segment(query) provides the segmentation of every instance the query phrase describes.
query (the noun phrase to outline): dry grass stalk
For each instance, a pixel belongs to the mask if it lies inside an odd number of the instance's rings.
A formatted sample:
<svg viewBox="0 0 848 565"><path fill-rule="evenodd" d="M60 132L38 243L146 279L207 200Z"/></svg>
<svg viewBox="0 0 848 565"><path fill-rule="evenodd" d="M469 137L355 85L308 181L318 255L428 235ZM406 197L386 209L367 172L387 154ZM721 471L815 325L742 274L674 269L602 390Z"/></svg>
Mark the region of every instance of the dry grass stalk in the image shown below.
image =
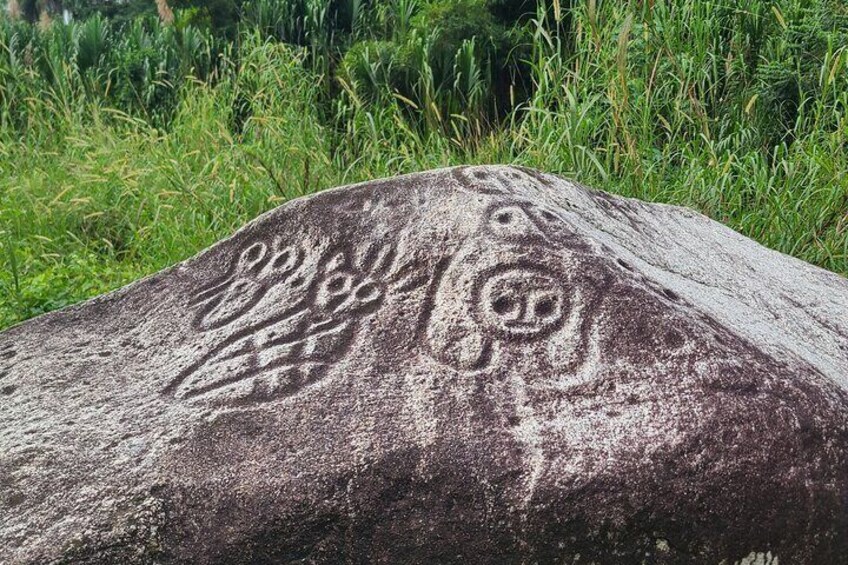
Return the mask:
<svg viewBox="0 0 848 565"><path fill-rule="evenodd" d="M39 16L38 24L40 31L47 31L51 27L52 23L52 19L46 9L42 9Z"/></svg>
<svg viewBox="0 0 848 565"><path fill-rule="evenodd" d="M174 14L172 10L168 4L167 0L156 0L157 10L161 23L165 25L169 25L173 24L174 20Z"/></svg>
<svg viewBox="0 0 848 565"><path fill-rule="evenodd" d="M8 0L7 7L8 16L12 20L19 20L22 15L22 11L18 0Z"/></svg>

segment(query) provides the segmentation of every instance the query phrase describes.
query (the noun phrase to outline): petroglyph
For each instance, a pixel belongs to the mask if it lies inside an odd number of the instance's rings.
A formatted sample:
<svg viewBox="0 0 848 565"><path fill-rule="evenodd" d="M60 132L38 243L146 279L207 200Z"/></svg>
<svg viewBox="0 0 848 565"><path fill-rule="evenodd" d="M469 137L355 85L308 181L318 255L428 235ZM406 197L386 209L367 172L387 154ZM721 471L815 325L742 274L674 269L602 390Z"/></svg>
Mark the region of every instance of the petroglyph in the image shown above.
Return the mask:
<svg viewBox="0 0 848 565"><path fill-rule="evenodd" d="M848 552L848 326L848 283L841 278L772 252L690 211L607 196L555 177L513 167L459 167L325 191L269 212L195 258L94 301L35 319L0 334L0 563L255 563L297 561L320 563L720 563L842 565Z"/></svg>
<svg viewBox="0 0 848 565"><path fill-rule="evenodd" d="M17 351L14 344L6 344L1 346L0 347L0 380L2 380L9 376L10 373L17 363Z"/></svg>
<svg viewBox="0 0 848 565"><path fill-rule="evenodd" d="M513 246L486 239L474 239L466 243L437 274L437 279L425 308L427 325L424 330L426 341L434 358L454 368L465 370L479 370L488 366L504 347L524 356L532 356L523 346L538 343L535 357L541 358L548 338L557 333L557 342L577 348L580 334L573 316L582 312L582 297L571 285L569 271L576 267L575 258L543 247Z"/></svg>
<svg viewBox="0 0 848 565"><path fill-rule="evenodd" d="M256 242L243 249L234 260L228 273L221 279L199 290L187 305L197 310L193 323L196 328L202 330L216 329L229 324L248 313L268 292L274 286L287 282L303 263L304 252L296 246L281 246L279 238L270 247L264 242Z"/></svg>
<svg viewBox="0 0 848 565"><path fill-rule="evenodd" d="M16 356L17 353L13 345L9 344L0 347L0 360L7 360L11 359Z"/></svg>
<svg viewBox="0 0 848 565"><path fill-rule="evenodd" d="M299 270L305 254L291 247L279 249L270 258L264 243L254 243L241 252L225 279L201 291L190 304L204 306L195 321L200 330L210 330L232 323L234 330L169 383L164 392L180 398L208 397L218 393L224 402L267 400L292 395L324 376L331 365L343 357L353 343L360 321L378 310L389 288L409 290L427 282L415 270L403 269L396 264L397 254L393 244L371 243L356 249L349 245L331 246L321 251L313 269ZM289 292L278 297L271 310L251 315L251 310L272 287L289 281ZM248 323L234 324L242 317L249 319ZM419 276L410 282L411 275Z"/></svg>
<svg viewBox="0 0 848 565"><path fill-rule="evenodd" d="M518 196L531 197L538 194L540 187L547 187L551 184L541 175L535 172L529 173L528 170L514 167L504 168L478 167L458 167L451 170L452 177L463 189L474 193L492 195L507 195L514 198Z"/></svg>
<svg viewBox="0 0 848 565"><path fill-rule="evenodd" d="M455 368L476 371L487 367L503 347L547 339L567 325L568 331L553 341L573 347L578 358L586 348L587 328L579 327L582 304L579 290L570 285L571 273L578 267L575 254L568 252L568 248L581 251L585 249L564 217L547 205L507 195L513 182L539 183L521 170L499 173L493 180L488 169L454 170L454 177L467 187L478 187L481 182L490 201L484 208L473 236L467 239L449 263L436 272L436 280L425 307L425 326L423 332L434 358ZM533 356L530 352L521 350L523 356Z"/></svg>
<svg viewBox="0 0 848 565"><path fill-rule="evenodd" d="M545 337L558 328L563 320L568 306L566 297L561 284L555 275L538 266L527 264L498 265L480 274L472 299L480 326L504 339L530 340Z"/></svg>

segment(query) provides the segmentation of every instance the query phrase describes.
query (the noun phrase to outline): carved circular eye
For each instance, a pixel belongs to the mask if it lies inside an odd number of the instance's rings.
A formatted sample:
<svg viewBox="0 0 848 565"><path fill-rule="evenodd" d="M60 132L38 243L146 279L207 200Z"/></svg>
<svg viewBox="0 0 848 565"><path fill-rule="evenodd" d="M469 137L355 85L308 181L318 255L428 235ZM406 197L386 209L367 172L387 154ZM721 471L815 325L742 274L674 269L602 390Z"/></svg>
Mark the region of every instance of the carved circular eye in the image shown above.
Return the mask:
<svg viewBox="0 0 848 565"><path fill-rule="evenodd" d="M543 318L548 316L553 313L555 304L553 298L542 298L536 302L534 308L534 312L537 317Z"/></svg>
<svg viewBox="0 0 848 565"><path fill-rule="evenodd" d="M292 289L293 288L297 288L303 284L305 279L302 277L298 277L294 279L293 279L290 285Z"/></svg>
<svg viewBox="0 0 848 565"><path fill-rule="evenodd" d="M478 170L473 173L474 176L478 179L482 180L486 179L488 175L483 171Z"/></svg>
<svg viewBox="0 0 848 565"><path fill-rule="evenodd" d="M542 218L549 222L555 221L556 217L553 213L552 213L546 210L542 210L541 214Z"/></svg>
<svg viewBox="0 0 848 565"><path fill-rule="evenodd" d="M252 272L262 267L266 263L267 248L265 244L261 242L257 242L244 249L240 254L237 266L237 270L242 273L247 272Z"/></svg>
<svg viewBox="0 0 848 565"><path fill-rule="evenodd" d="M291 255L290 251L286 250L281 253L277 256L273 262L273 268L278 269L283 267L291 260Z"/></svg>
<svg viewBox="0 0 848 565"><path fill-rule="evenodd" d="M343 292L345 289L347 278L342 275L338 275L330 279L327 284L327 289L332 293L336 293Z"/></svg>
<svg viewBox="0 0 848 565"><path fill-rule="evenodd" d="M355 292L355 297L360 300L364 301L368 301L376 299L379 295L379 290L376 285L370 283L366 283L357 288Z"/></svg>
<svg viewBox="0 0 848 565"><path fill-rule="evenodd" d="M498 296L492 303L492 310L499 315L503 315L511 311L515 308L515 304L512 299L506 296Z"/></svg>
<svg viewBox="0 0 848 565"><path fill-rule="evenodd" d="M512 220L512 215L507 212L502 212L497 214L495 218L497 222L504 225L509 224Z"/></svg>
<svg viewBox="0 0 848 565"><path fill-rule="evenodd" d="M253 245L245 251L244 255L246 260L252 262L257 260L264 254L265 246L260 243Z"/></svg>

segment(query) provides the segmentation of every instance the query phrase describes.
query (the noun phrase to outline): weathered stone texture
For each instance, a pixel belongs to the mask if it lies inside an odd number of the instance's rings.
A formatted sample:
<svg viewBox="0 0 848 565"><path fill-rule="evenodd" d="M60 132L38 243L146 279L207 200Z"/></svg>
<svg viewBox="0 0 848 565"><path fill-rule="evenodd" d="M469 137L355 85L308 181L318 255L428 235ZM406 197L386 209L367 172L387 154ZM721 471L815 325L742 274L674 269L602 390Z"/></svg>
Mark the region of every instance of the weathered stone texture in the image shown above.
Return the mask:
<svg viewBox="0 0 848 565"><path fill-rule="evenodd" d="M613 197L552 176L510 167L460 167L343 188L295 201L265 215L213 248L171 269L77 307L40 317L0 334L0 563L643 563L848 564L848 280L772 251L690 210Z"/></svg>

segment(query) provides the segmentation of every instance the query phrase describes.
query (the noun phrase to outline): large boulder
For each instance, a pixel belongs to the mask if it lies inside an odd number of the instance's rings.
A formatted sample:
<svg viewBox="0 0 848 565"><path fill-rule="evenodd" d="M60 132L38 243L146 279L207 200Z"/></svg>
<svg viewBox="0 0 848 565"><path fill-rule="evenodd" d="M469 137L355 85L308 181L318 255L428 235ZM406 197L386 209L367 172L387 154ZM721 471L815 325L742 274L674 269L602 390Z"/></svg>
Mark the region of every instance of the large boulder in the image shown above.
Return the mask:
<svg viewBox="0 0 848 565"><path fill-rule="evenodd" d="M460 167L350 186L290 202L184 263L95 300L32 320L0 334L0 563L570 563L848 564L848 280L765 248L690 210L613 197L555 177L510 167Z"/></svg>

